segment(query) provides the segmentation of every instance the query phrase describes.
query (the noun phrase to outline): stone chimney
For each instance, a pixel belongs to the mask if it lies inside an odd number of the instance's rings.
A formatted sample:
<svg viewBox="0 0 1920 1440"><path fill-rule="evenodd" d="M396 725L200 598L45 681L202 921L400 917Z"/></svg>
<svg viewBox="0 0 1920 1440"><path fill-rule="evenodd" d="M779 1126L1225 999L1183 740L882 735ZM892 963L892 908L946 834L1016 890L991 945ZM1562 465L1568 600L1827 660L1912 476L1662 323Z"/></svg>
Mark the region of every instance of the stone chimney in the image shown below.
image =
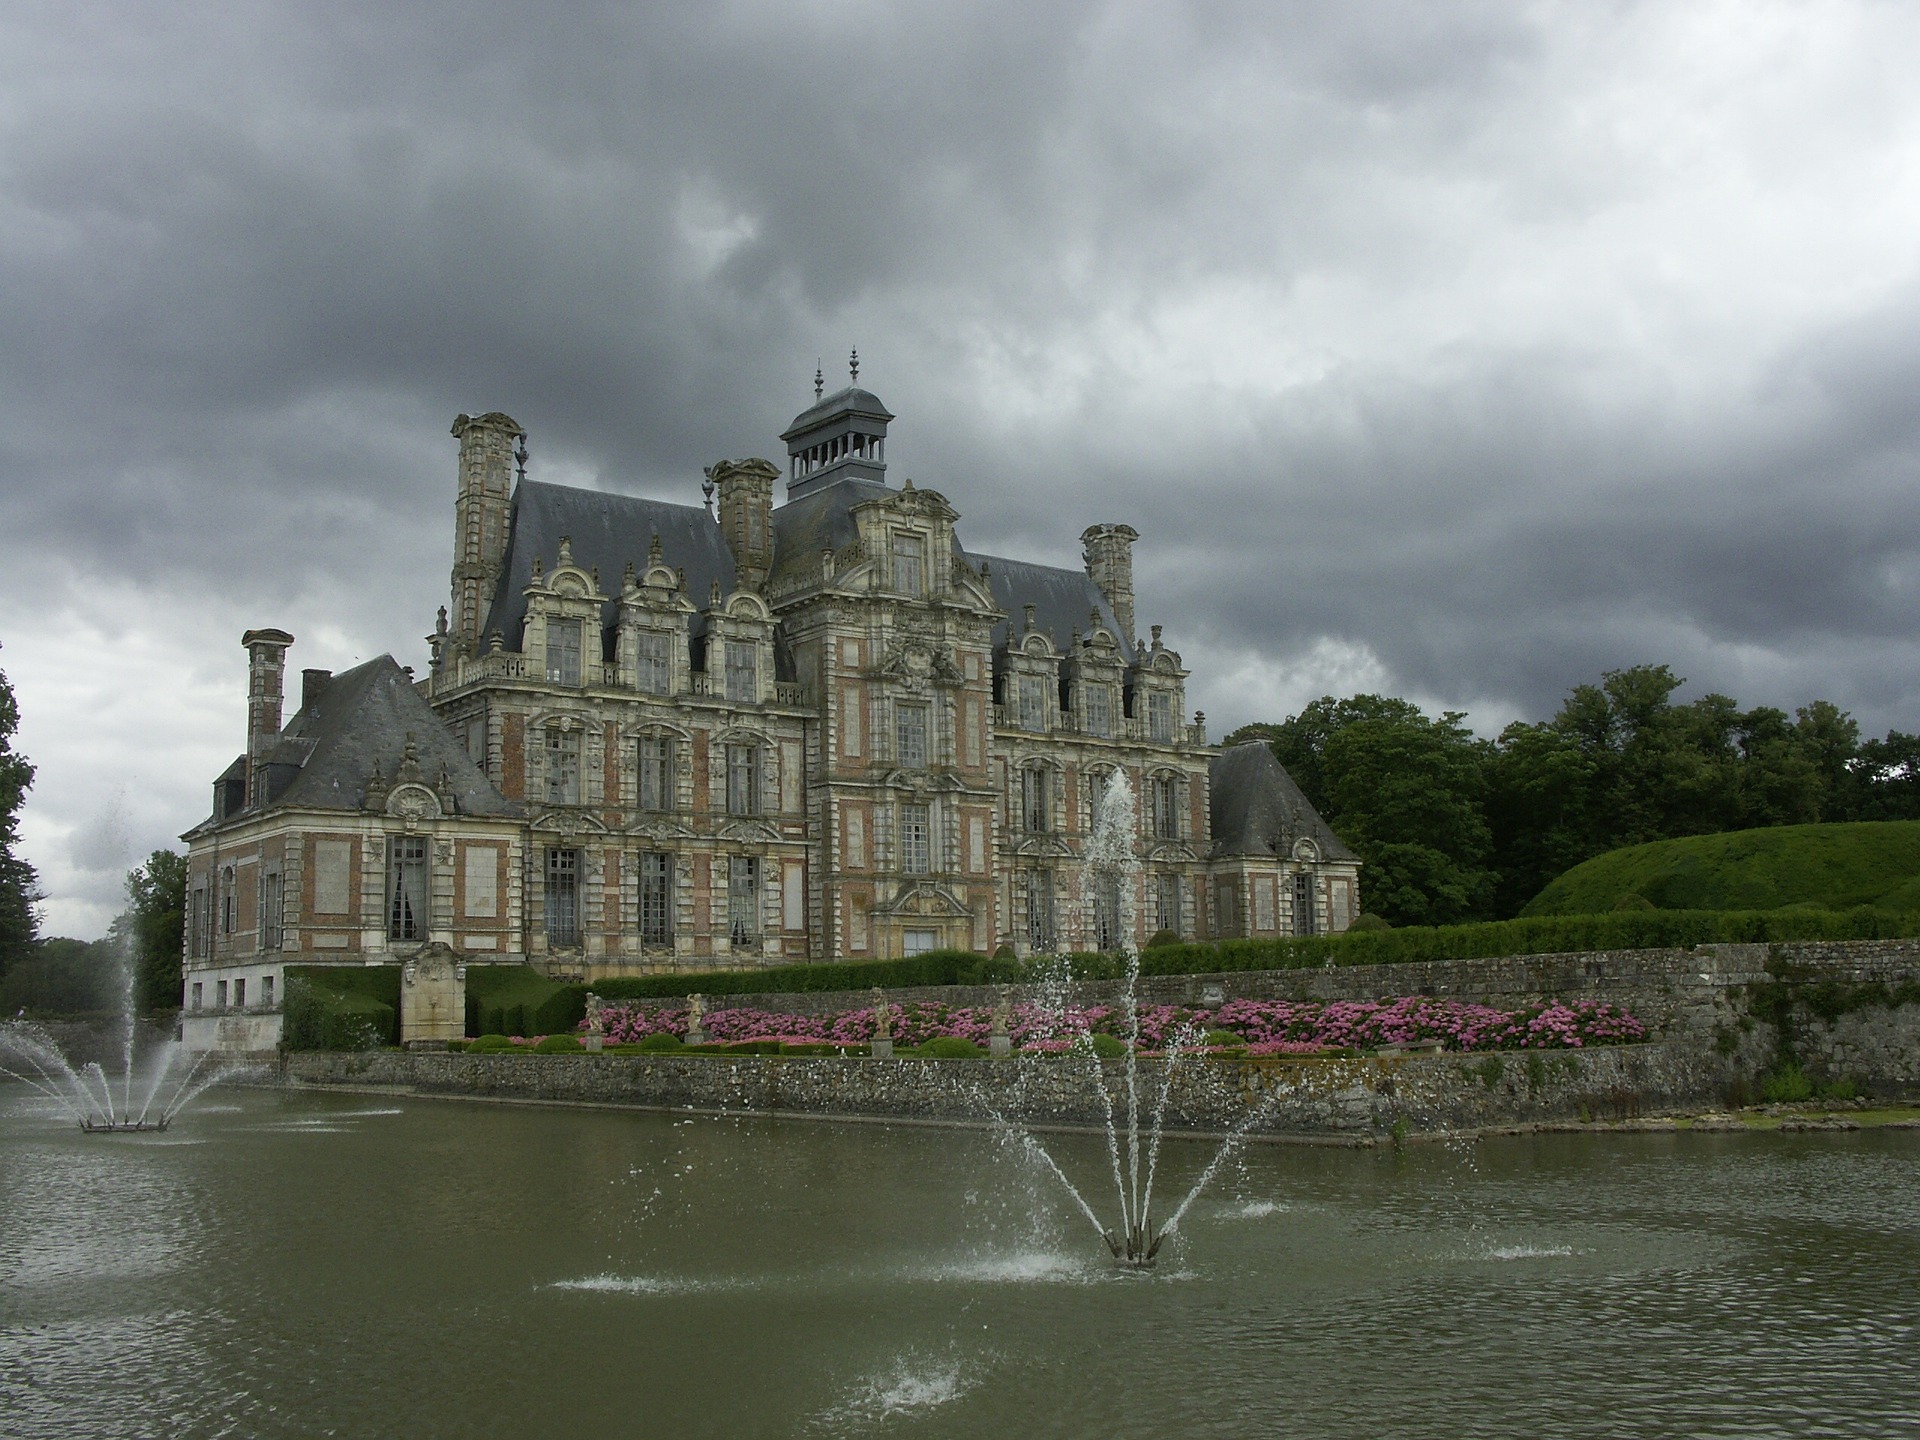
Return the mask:
<svg viewBox="0 0 1920 1440"><path fill-rule="evenodd" d="M781 472L767 460L757 458L719 462L705 469L706 478L716 488L719 525L734 557L740 587L757 592L763 590L774 560L772 513L773 484Z"/></svg>
<svg viewBox="0 0 1920 1440"><path fill-rule="evenodd" d="M309 668L302 671L301 710L306 711L316 707L332 677L331 670L316 668Z"/></svg>
<svg viewBox="0 0 1920 1440"><path fill-rule="evenodd" d="M493 412L477 417L458 415L450 432L460 441L450 641L456 653L477 654L481 633L504 563L517 442L526 432L504 413Z"/></svg>
<svg viewBox="0 0 1920 1440"><path fill-rule="evenodd" d="M1108 602L1122 630L1120 640L1123 647L1131 649L1134 643L1134 597L1131 558L1132 546L1139 536L1132 527L1122 524L1091 526L1081 534L1086 572Z"/></svg>
<svg viewBox="0 0 1920 1440"><path fill-rule="evenodd" d="M286 650L294 643L294 637L281 630L268 628L244 632L242 643L249 653L248 720L246 757L247 805L259 804L264 800L263 760L278 740L282 722L283 680Z"/></svg>

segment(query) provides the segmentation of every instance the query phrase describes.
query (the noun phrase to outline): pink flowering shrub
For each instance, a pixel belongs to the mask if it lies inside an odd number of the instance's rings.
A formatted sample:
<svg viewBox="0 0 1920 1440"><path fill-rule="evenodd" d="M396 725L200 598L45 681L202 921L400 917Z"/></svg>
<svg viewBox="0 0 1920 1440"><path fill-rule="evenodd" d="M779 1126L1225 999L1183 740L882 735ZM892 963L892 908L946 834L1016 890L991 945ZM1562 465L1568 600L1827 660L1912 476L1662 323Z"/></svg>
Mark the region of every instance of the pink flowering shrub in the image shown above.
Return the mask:
<svg viewBox="0 0 1920 1440"><path fill-rule="evenodd" d="M1167 1005L1140 1006L1137 1025L1143 1050L1162 1050L1177 1037L1184 1047L1207 1030L1236 1034L1254 1055L1302 1054L1334 1049L1359 1050L1437 1040L1454 1051L1579 1048L1644 1040L1647 1028L1627 1012L1604 1002L1553 1003L1512 1010L1426 996L1388 1000L1335 1002L1232 1000L1213 1010ZM738 1007L707 1011L702 1026L712 1042L773 1041L861 1045L873 1039L874 1015L870 1007L811 1017ZM1012 1007L1008 1030L1014 1049L1043 1053L1065 1051L1083 1034L1127 1035L1126 1016L1118 1007L1103 1005L1058 1011L1021 1003ZM891 1007L891 1036L903 1049L937 1037L958 1037L986 1045L992 1029L991 1008L908 1003ZM633 1001L609 1003L601 1010L607 1041L631 1044L660 1033L685 1036L687 1008Z"/></svg>

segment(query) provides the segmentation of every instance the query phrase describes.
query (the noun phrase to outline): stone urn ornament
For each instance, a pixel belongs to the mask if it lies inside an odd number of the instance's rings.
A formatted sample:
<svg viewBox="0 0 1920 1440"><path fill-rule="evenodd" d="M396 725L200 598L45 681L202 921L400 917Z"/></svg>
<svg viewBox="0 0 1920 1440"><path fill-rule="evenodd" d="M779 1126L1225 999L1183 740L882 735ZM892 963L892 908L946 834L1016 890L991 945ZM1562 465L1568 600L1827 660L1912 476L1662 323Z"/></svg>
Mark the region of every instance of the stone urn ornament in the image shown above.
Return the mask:
<svg viewBox="0 0 1920 1440"><path fill-rule="evenodd" d="M874 1003L873 1007L874 1027L871 1048L872 1055L879 1058L891 1058L894 1052L891 1030L890 1009L882 987L873 987Z"/></svg>

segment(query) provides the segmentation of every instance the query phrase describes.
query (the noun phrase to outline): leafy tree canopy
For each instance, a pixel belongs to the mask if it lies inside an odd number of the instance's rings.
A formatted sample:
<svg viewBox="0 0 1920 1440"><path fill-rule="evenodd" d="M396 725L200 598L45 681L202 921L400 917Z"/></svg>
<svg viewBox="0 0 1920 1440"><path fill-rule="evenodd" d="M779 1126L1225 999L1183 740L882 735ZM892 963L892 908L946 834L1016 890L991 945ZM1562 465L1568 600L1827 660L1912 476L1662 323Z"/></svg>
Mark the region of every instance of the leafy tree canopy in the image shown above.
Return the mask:
<svg viewBox="0 0 1920 1440"><path fill-rule="evenodd" d="M0 977L33 954L38 929L34 904L40 897L36 871L17 851L17 817L34 776L34 767L11 747L19 722L18 705L5 673L0 671Z"/></svg>

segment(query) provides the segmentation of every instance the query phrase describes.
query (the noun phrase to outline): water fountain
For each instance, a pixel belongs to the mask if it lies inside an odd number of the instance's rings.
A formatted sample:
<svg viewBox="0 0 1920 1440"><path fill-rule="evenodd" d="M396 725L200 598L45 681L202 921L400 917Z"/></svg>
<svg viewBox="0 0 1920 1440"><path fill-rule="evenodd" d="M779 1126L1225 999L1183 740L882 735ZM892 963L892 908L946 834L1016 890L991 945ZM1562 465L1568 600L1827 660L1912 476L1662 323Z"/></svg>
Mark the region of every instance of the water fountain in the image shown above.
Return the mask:
<svg viewBox="0 0 1920 1440"><path fill-rule="evenodd" d="M1202 1173L1161 1226L1152 1219L1153 1195L1166 1111L1181 1063L1203 1050L1203 1037L1195 1026L1182 1027L1164 1047L1158 1092L1143 1125L1140 1067L1139 952L1133 941L1132 901L1142 872L1135 845L1136 801L1125 771L1115 771L1101 792L1087 849L1081 903L1088 933L1112 935L1125 964L1121 1003L1126 1024L1125 1047L1118 1094L1110 1087L1107 1067L1084 1026L1072 1038L1070 1053L1088 1062L1092 1083L1104 1099L1106 1141L1118 1206L1118 1226L1106 1224L1038 1139L1026 1127L996 1110L993 1117L1015 1138L1024 1152L1063 1185L1122 1268L1152 1270L1164 1245L1213 1176L1279 1095L1273 1092L1229 1132ZM1056 1013L1065 1014L1064 981Z"/></svg>
<svg viewBox="0 0 1920 1440"><path fill-rule="evenodd" d="M123 940L117 951L121 975L119 1028L122 1056L121 1074L111 1078L96 1060L75 1066L43 1026L21 1019L0 1022L0 1075L19 1080L55 1102L87 1133L144 1133L165 1131L185 1106L209 1087L232 1074L231 1067L208 1067L208 1051L193 1057L177 1039L146 1047L144 1054L136 1054L137 1019L132 966Z"/></svg>

